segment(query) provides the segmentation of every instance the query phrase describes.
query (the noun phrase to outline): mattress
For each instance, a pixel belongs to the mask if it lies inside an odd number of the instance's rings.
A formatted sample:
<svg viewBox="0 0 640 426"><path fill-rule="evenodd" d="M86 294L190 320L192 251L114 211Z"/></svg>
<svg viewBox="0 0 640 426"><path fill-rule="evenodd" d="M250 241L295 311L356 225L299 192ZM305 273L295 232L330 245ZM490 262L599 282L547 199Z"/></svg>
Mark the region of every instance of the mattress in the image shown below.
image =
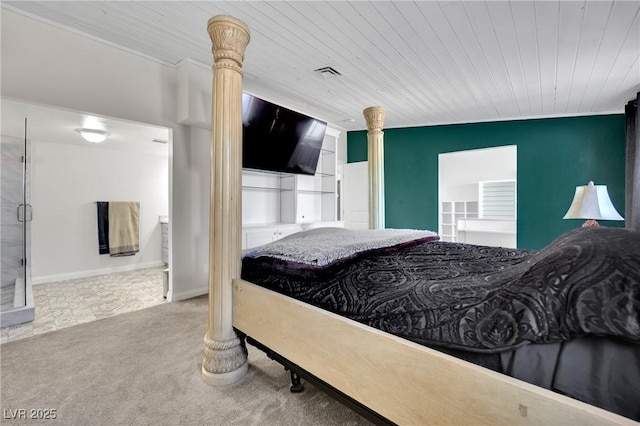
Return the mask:
<svg viewBox="0 0 640 426"><path fill-rule="evenodd" d="M329 230L297 234L250 252L242 260L242 278L267 288L362 323L466 360L566 394L632 418L640 415L630 402L640 400L640 386L618 381L606 392L601 391L606 385L605 375L590 377L567 367L577 359L603 359L584 348L576 359L575 353L548 349L570 347L586 338L623 346L636 365L626 366L640 375L640 233L617 228L580 228L564 234L542 250L534 251L445 242L430 234L419 234L372 245L359 243L349 230ZM585 391L584 381L601 384ZM571 371L558 380L555 375L557 371ZM540 365L532 369L532 359L542 360ZM314 244L316 236L325 242ZM605 397L613 392L617 398Z"/></svg>
<svg viewBox="0 0 640 426"><path fill-rule="evenodd" d="M278 245L272 243L268 249L247 253L242 262L242 278L267 288L362 323L424 345L433 345L484 353L497 353L527 344L560 342L584 335L610 336L640 344L640 234L617 228L588 229L582 228L566 233L541 251L532 251L444 242L425 236L395 244L357 251L321 266L305 257L295 258L295 253L301 253L301 243L307 243L309 253L317 249L311 234L294 234L281 242L282 256L276 254ZM343 229L331 231L337 246L344 233L355 232Z"/></svg>

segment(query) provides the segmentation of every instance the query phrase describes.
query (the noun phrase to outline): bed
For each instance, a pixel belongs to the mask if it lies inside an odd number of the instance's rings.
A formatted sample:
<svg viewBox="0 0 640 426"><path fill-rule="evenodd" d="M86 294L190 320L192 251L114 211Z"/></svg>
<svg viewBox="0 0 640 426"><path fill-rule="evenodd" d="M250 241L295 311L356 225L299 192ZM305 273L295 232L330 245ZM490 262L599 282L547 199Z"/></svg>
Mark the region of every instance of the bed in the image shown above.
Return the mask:
<svg viewBox="0 0 640 426"><path fill-rule="evenodd" d="M245 335L297 368L324 383L355 404L377 414L380 421L401 424L620 424L635 423L627 418L470 362L293 298L241 278L241 160L242 156L241 125L242 64L250 36L245 24L230 16L217 16L209 19L208 30L213 44L212 155L210 213L209 304L202 371L203 381L213 385L224 385L241 381L247 370Z"/></svg>
<svg viewBox="0 0 640 426"><path fill-rule="evenodd" d="M571 230L540 251L520 250L439 241L437 235L423 231L399 230L351 230L339 228L324 228L299 233L247 252L243 259L242 279L374 328L477 364L563 393L640 421L640 336L639 307L633 307L640 299L640 234L620 228L589 227ZM601 367L579 372L580 366L595 364ZM612 359L627 362L606 363Z"/></svg>

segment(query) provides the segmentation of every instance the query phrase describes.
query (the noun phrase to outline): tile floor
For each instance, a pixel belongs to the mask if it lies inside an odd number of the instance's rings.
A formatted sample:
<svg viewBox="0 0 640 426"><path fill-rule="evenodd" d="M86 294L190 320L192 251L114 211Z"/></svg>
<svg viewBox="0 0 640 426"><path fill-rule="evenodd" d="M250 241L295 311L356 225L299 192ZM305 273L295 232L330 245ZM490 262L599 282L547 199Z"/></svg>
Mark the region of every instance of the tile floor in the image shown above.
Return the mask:
<svg viewBox="0 0 640 426"><path fill-rule="evenodd" d="M124 313L145 308L163 303L163 272L165 266L146 269L54 282L33 286L35 306L35 320L29 323L0 328L0 344L35 335Z"/></svg>

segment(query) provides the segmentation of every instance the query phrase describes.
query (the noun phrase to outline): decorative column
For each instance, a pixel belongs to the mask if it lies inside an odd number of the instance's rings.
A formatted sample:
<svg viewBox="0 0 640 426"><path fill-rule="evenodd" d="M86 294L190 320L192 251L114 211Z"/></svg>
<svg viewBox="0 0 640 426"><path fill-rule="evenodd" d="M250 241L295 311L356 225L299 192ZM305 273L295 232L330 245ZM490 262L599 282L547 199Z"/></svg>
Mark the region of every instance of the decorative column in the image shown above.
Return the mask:
<svg viewBox="0 0 640 426"><path fill-rule="evenodd" d="M244 342L235 333L232 327L232 279L240 277L241 242L242 156L242 64L246 47L250 39L249 29L243 22L230 16L218 15L208 20L208 31L211 39L214 58L212 108L212 134L209 239L209 285L208 330L204 338L205 346L202 367L202 378L207 384L220 385L235 383L244 377L248 368L246 348Z"/></svg>
<svg viewBox="0 0 640 426"><path fill-rule="evenodd" d="M363 110L368 130L367 138L368 140L368 167L369 189L369 229L385 229L385 223L384 175L384 135L382 129L386 112L386 108L379 106L373 106Z"/></svg>

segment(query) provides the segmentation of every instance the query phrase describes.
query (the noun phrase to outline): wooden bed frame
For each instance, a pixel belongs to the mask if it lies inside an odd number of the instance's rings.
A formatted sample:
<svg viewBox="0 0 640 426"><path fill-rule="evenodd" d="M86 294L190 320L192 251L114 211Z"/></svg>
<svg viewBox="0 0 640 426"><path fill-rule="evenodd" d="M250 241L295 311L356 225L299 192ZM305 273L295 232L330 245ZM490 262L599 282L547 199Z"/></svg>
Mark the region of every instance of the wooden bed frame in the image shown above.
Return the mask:
<svg viewBox="0 0 640 426"><path fill-rule="evenodd" d="M532 425L565 424L636 424L632 420L478 366L366 326L260 287L240 279L241 255L241 215L242 125L241 120L242 62L250 37L247 25L232 17L221 15L209 19L208 30L212 41L214 58L212 129L212 161L210 217L210 259L208 324L202 369L203 381L215 385L235 383L243 378L247 370L247 359L244 339L236 334L235 328L389 421L399 424L528 424ZM384 113L366 121L380 124L369 140L380 150ZM380 193L382 161L372 161L378 170L371 193ZM373 211L380 212L380 197L374 197Z"/></svg>

